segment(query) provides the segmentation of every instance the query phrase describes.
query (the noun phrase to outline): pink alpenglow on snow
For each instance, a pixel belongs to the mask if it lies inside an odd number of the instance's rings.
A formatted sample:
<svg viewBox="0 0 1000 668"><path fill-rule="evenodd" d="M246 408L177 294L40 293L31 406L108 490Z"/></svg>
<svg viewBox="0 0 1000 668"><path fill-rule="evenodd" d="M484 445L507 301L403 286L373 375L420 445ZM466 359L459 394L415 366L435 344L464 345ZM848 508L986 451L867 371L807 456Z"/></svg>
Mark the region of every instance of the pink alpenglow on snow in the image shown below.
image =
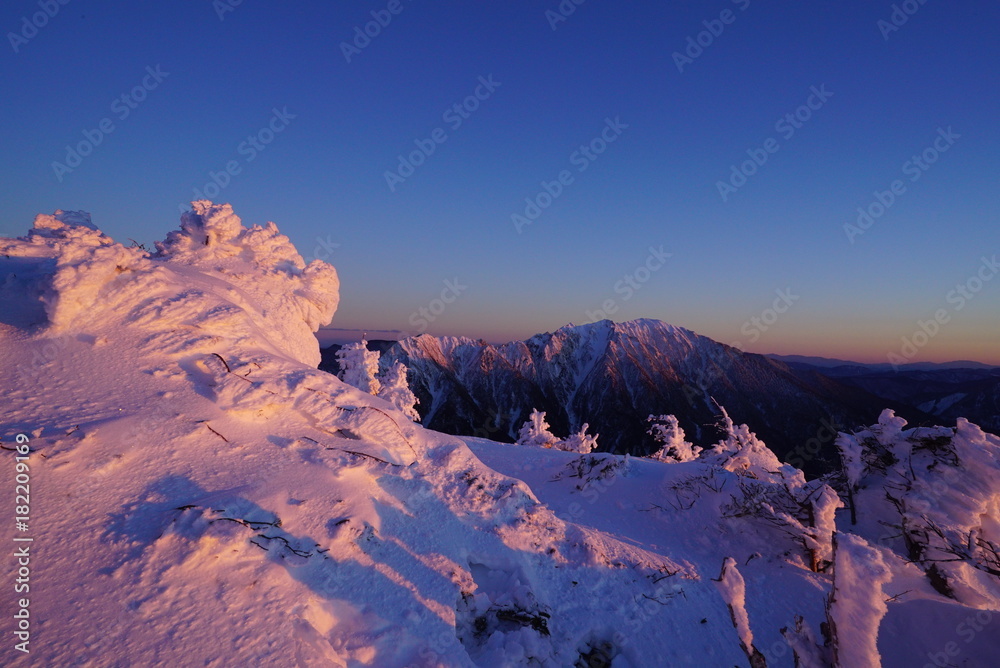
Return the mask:
<svg viewBox="0 0 1000 668"><path fill-rule="evenodd" d="M892 579L892 572L884 560L880 551L870 545L861 537L846 533L837 540L833 592L831 596L829 615L832 632L836 640L836 665L864 668L876 668L882 664L877 644L878 631L882 617L887 613L887 606L883 586Z"/></svg>
<svg viewBox="0 0 1000 668"><path fill-rule="evenodd" d="M23 532L7 522L0 538L31 537L28 641L0 644L0 665L238 665L395 667L765 665L920 666L945 651L957 665L992 665L1000 654L1000 636L981 615L1000 611L1000 439L962 419L953 427L911 427L888 411L872 426L839 436L845 471L810 480L724 411L721 441L699 452L668 417L659 418L664 452L652 459L593 451L599 438L584 427L560 439L537 411L521 433L526 447L431 431L417 422L404 364L377 369L365 357L349 383L321 370L316 330L332 320L340 299L336 269L321 261L307 263L273 223L246 227L229 206L199 200L153 252L120 244L98 230L84 213L41 214L25 237L0 239L0 387L5 389L1 444L30 477L31 507Z"/></svg>

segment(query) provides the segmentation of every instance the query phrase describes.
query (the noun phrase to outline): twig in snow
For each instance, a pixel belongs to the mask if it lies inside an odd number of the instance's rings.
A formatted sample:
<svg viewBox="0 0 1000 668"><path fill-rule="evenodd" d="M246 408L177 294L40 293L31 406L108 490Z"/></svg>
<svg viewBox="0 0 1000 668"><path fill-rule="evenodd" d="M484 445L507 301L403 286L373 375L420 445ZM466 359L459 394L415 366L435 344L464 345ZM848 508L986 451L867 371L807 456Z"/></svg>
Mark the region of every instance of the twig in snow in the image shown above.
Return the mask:
<svg viewBox="0 0 1000 668"><path fill-rule="evenodd" d="M228 443L230 443L230 441L220 433L210 426L207 421L202 423L210 430L210 431L218 436L223 440Z"/></svg>
<svg viewBox="0 0 1000 668"><path fill-rule="evenodd" d="M905 591L884 600L886 603L895 601L896 600L900 597L908 593L912 592L912 590L907 590Z"/></svg>
<svg viewBox="0 0 1000 668"><path fill-rule="evenodd" d="M210 353L215 356L222 362L226 369L227 373L232 373L231 369L226 361L220 354L213 352L214 353Z"/></svg>
<svg viewBox="0 0 1000 668"><path fill-rule="evenodd" d="M357 456L368 458L387 465L402 468L402 465L393 463L373 455L361 452L340 448L330 447L326 447L327 450L335 450L340 451Z"/></svg>
<svg viewBox="0 0 1000 668"><path fill-rule="evenodd" d="M659 505L655 504L650 504L651 506L650 508L644 509L639 509L640 512L649 512L653 510L653 509L657 509L661 511L666 512L665 508Z"/></svg>

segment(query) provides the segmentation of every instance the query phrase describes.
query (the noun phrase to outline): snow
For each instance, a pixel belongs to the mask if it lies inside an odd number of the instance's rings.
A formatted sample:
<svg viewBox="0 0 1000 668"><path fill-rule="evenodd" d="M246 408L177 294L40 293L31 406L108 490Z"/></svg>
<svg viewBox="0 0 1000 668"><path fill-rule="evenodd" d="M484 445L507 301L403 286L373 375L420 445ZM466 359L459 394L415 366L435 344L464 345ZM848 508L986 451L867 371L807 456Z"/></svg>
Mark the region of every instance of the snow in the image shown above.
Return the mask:
<svg viewBox="0 0 1000 668"><path fill-rule="evenodd" d="M727 605L742 648L752 663L760 652L753 646L753 637L746 608L746 590L745 581L738 571L735 560L728 556L724 561L717 585Z"/></svg>
<svg viewBox="0 0 1000 668"><path fill-rule="evenodd" d="M583 454L589 453L596 449L598 435L588 434L589 424L584 422L578 431L571 433L564 439L560 439L553 435L545 418L545 412L533 410L528 419L522 426L520 430L517 445L546 448L550 448Z"/></svg>
<svg viewBox="0 0 1000 668"><path fill-rule="evenodd" d="M943 413L960 401L966 398L969 394L962 392L958 392L947 396L925 402L917 405L917 409L930 414L939 415Z"/></svg>
<svg viewBox="0 0 1000 668"><path fill-rule="evenodd" d="M863 448L858 438L852 434L839 433L834 442L840 455L848 485L853 488L857 488L863 475L864 465L862 460Z"/></svg>
<svg viewBox="0 0 1000 668"><path fill-rule="evenodd" d="M814 530L807 532L806 541L807 548L814 552L816 560L820 563L833 561L833 538L836 531L836 511L843 507L843 503L837 494L831 487L824 485L817 494L812 495L810 502L812 506L813 524Z"/></svg>
<svg viewBox="0 0 1000 668"><path fill-rule="evenodd" d="M217 205L207 201L192 202L192 210L182 215L181 230L169 233L165 240L156 244L158 252L154 259L168 260L171 266L185 265L213 276L224 278L229 296L238 300L236 305L254 316L255 327L295 359L311 366L319 365L320 357L315 332L332 319L339 302L339 281L336 271L331 265L315 260L307 265L286 236L281 235L273 222L245 228L228 204Z"/></svg>
<svg viewBox="0 0 1000 668"><path fill-rule="evenodd" d="M340 369L338 377L346 383L364 392L376 395L380 393L382 385L378 377L379 360L380 354L376 351L367 350L367 340L363 339L359 342L346 344L339 349L336 354Z"/></svg>
<svg viewBox="0 0 1000 668"><path fill-rule="evenodd" d="M528 420L522 425L518 436L517 445L535 447L552 448L558 443L558 439L551 433L549 424L545 419L545 412L534 410L530 415Z"/></svg>
<svg viewBox="0 0 1000 668"><path fill-rule="evenodd" d="M824 668L832 664L827 648L816 638L815 634L803 618L797 617L794 625L790 628L783 628L781 632L796 658L796 668Z"/></svg>
<svg viewBox="0 0 1000 668"><path fill-rule="evenodd" d="M407 379L407 368L403 363L396 361L382 372L379 376L380 388L378 392L378 396L388 401L413 421L419 421L419 415L415 407L419 402L414 393L410 390Z"/></svg>
<svg viewBox="0 0 1000 668"><path fill-rule="evenodd" d="M652 436L657 443L661 444L661 448L650 457L653 459L666 462L675 461L681 462L694 460L701 453L702 449L685 440L685 432L674 415L649 415L647 420L651 425L647 433Z"/></svg>
<svg viewBox="0 0 1000 668"><path fill-rule="evenodd" d="M879 551L868 544L862 537L844 533L837 541L834 580L834 589L831 599L829 617L833 634L837 641L836 665L864 668L881 666L881 659L877 644L878 629L882 618L888 609L882 587L891 579L891 571Z"/></svg>
<svg viewBox="0 0 1000 668"><path fill-rule="evenodd" d="M0 239L0 380L5 390L2 444L8 457L17 433L30 439L31 512L30 655L2 644L0 665L27 665L574 666L748 665L741 641L774 666L794 666L794 655L824 657L813 629L822 629L832 588L838 632L859 640L858 661L881 655L884 665L919 665L957 642L966 665L988 665L1000 652L1000 639L977 614L1000 611L997 578L985 571L998 531L997 456L1000 440L961 420L956 429L890 430L892 419L856 435L862 454L857 527L847 526L831 481L806 481L800 471L780 462L744 425L732 425L726 442L690 461L666 462L455 437L426 430L392 400L367 393L315 368L320 356L313 331L332 319L340 297L336 270L320 261L306 264L273 223L246 227L229 206L198 201L153 253L117 243L97 230L83 212L38 216L34 229L20 239ZM900 539L880 540L881 521L941 527L945 542L929 544L927 557L972 534L976 548L966 561L939 566L954 595L937 592L926 573L932 562L910 563ZM907 459L878 470L873 446ZM885 498L884 483L906 501L903 515ZM836 567L812 570L811 552ZM6 522L0 539L12 546L14 527ZM824 554L836 534L838 551Z"/></svg>
<svg viewBox="0 0 1000 668"><path fill-rule="evenodd" d="M585 422L577 432L573 432L566 438L557 443L555 447L562 450L584 454L594 451L598 445L598 434L588 434L589 424Z"/></svg>
<svg viewBox="0 0 1000 668"><path fill-rule="evenodd" d="M879 443L884 446L888 446L899 443L899 438L903 429L907 425L906 420L895 415L894 411L890 409L885 409L879 416L877 426L873 427L873 430Z"/></svg>
<svg viewBox="0 0 1000 668"><path fill-rule="evenodd" d="M977 608L992 608L1000 596L1000 534L997 524L1000 494L1000 437L988 434L966 420L959 418L956 428L928 427L905 429L905 421L885 411L876 425L842 437L861 444L864 469L855 499L858 510L858 525L851 530L877 543L892 546L897 553L914 563L938 593Z"/></svg>
<svg viewBox="0 0 1000 668"><path fill-rule="evenodd" d="M715 403L721 414L720 425L723 432L723 437L706 456L712 458L727 470L739 473L754 478L771 480L778 476L783 466L771 450L751 432L747 424L735 425L723 406Z"/></svg>

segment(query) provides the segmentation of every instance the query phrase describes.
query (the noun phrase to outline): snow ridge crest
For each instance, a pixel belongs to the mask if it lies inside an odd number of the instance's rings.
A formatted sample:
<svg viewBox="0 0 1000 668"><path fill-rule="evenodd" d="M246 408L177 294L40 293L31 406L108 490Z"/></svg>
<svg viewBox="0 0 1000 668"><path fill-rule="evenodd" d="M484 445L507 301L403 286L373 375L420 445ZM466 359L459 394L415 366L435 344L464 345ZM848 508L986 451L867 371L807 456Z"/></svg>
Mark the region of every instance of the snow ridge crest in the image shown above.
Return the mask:
<svg viewBox="0 0 1000 668"><path fill-rule="evenodd" d="M51 215L38 215L27 237L0 240L0 254L28 259L31 269L21 266L25 299L39 298L44 306L48 335L100 329L113 322L123 325L136 324L152 309L161 312L169 301L175 318L161 321L162 328L176 332L178 327L195 327L218 339L264 339L292 358L315 367L321 361L314 331L331 320L339 304L339 280L335 267L317 260L306 264L287 236L281 234L273 222L245 227L230 205L205 200L192 202L192 210L182 215L180 229L169 233L153 253L136 244L128 248L97 229L86 212L57 211ZM177 286L187 287L188 304L181 314L176 303ZM232 313L243 312L241 318L219 318L219 308Z"/></svg>

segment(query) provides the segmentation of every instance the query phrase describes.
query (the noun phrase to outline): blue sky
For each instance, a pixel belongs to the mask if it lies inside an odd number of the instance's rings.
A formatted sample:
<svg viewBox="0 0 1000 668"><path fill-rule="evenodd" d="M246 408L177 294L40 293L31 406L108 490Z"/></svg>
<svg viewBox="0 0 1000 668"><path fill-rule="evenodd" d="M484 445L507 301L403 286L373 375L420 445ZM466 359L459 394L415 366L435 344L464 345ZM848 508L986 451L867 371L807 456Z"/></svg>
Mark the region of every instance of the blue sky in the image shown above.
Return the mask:
<svg viewBox="0 0 1000 668"><path fill-rule="evenodd" d="M205 0L133 5L73 0L39 19L40 3L14 0L1 8L3 105L0 234L22 234L37 212L84 209L107 234L149 243L177 226L178 206L216 179L229 184L208 195L231 203L247 224L274 220L307 257L328 258L340 271L343 301L332 327L471 335L499 342L594 319L609 305L616 320L655 317L755 352L797 353L885 362L890 352L918 362L966 358L1000 364L1000 278L991 258L1000 252L1000 139L998 78L1000 9L994 1L902 3L878 2L765 3L754 0L673 3L588 0L557 22L558 2L431 2L283 3L247 0L236 6ZM419 143L435 148L402 181L386 177ZM68 172L67 148L90 139L102 140ZM529 224L516 225L528 198L549 205ZM844 232L861 208L880 214L866 229ZM377 35L344 52L375 13L388 25L367 27ZM881 213L877 193L891 192L895 180L899 194ZM905 164L927 151L934 164ZM730 182L733 168L753 174Z"/></svg>

